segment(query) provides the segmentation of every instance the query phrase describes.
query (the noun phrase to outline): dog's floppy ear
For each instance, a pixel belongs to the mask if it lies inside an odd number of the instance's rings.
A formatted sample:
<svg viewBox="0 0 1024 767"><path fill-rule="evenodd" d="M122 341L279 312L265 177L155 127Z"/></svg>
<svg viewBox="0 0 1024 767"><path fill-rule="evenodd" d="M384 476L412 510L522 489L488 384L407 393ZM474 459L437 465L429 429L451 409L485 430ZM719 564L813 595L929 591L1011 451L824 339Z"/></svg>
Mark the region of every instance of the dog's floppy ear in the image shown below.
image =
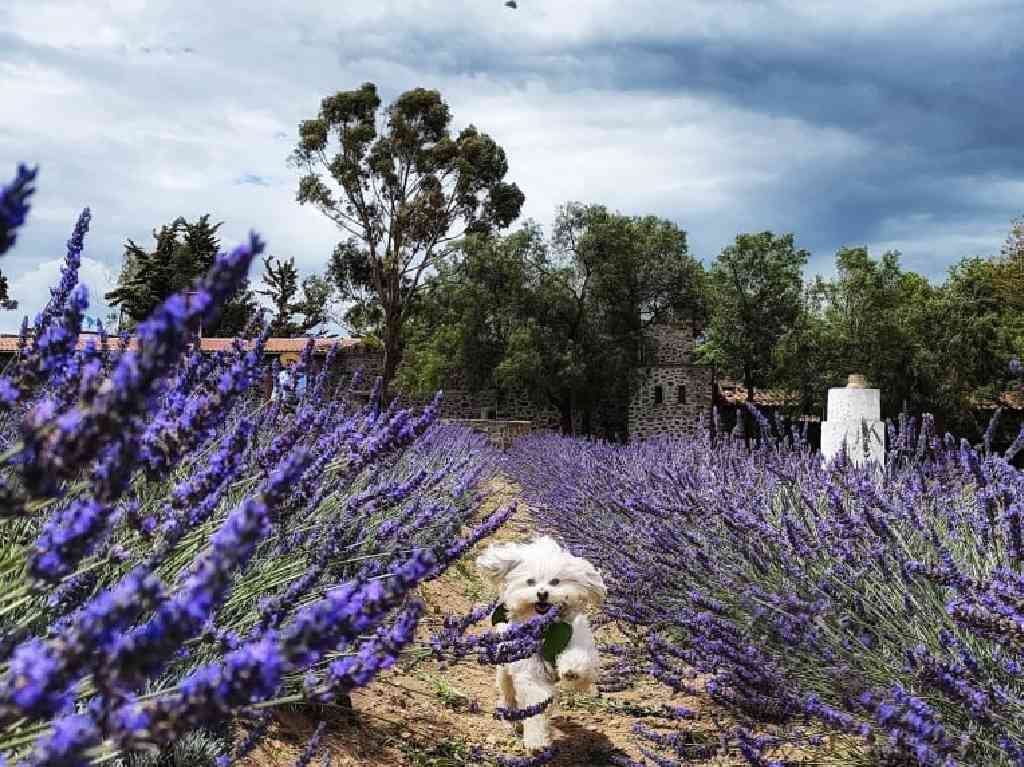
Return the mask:
<svg viewBox="0 0 1024 767"><path fill-rule="evenodd" d="M588 561L580 558L579 579L587 595L588 601L595 607L599 607L604 600L607 594L607 590L603 578L598 570Z"/></svg>
<svg viewBox="0 0 1024 767"><path fill-rule="evenodd" d="M497 586L508 573L523 561L521 545L517 543L496 543L489 546L476 560L476 564L482 575Z"/></svg>

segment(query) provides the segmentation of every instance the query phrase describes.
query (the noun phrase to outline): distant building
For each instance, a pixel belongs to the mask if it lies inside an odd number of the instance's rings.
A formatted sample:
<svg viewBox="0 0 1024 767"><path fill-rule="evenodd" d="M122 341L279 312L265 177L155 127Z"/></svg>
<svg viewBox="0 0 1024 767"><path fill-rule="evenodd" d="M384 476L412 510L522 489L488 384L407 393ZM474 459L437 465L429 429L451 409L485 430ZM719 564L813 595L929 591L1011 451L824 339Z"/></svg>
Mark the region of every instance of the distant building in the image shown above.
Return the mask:
<svg viewBox="0 0 1024 767"><path fill-rule="evenodd" d="M732 382L716 380L713 369L695 362L696 327L687 321L653 325L648 332L639 363L632 376L629 401L604 403L606 420L627 425L629 440L642 439L661 434L684 435L709 426L713 407L719 407L724 427L735 423L735 414L745 399L745 393ZM503 422L519 431L531 429L557 429L561 426L558 412L534 402L523 392L488 390L475 391L466 388L457 374L444 389L441 414L443 418L477 422ZM383 367L383 351L359 338L315 338L311 375L317 372L333 345L341 345L335 363L335 374L344 377L362 371L362 382L353 394L365 398ZM266 374L262 383L264 397L271 398L275 389L271 371L275 359L283 364L297 359L307 344L307 338L269 338L265 346ZM789 403L793 396L783 392L768 391L755 394L757 407L771 411ZM18 336L0 336L0 368L17 353ZM201 349L209 354L231 350L232 338L201 338ZM93 333L82 333L78 341L79 348L99 337ZM402 397L409 406L426 404L426 398ZM111 336L107 347L116 351L121 341ZM577 413L574 426L579 431L586 431ZM135 339L129 339L128 349L135 349Z"/></svg>
<svg viewBox="0 0 1024 767"><path fill-rule="evenodd" d="M684 435L707 427L711 415L713 388L713 372L710 367L697 364L695 360L696 337L695 326L690 322L672 322L652 326L643 348L639 367L635 370L627 416L628 435L631 440L642 439L661 434Z"/></svg>

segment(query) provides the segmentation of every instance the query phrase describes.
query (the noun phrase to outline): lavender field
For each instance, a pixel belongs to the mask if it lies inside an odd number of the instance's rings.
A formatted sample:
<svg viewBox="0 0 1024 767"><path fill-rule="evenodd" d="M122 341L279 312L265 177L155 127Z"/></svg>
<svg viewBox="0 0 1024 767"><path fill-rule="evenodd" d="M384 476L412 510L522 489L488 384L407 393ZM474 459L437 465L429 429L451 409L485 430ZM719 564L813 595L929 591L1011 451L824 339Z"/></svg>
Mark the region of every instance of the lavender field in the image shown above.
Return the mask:
<svg viewBox="0 0 1024 767"><path fill-rule="evenodd" d="M233 764L253 748L272 708L288 703L337 704L392 663L411 639L422 610L414 589L440 574L511 514L511 507L475 520L480 499L473 489L494 465L481 436L436 423L436 407L414 412L381 405L378 389L364 405L345 395L354 382L332 378L330 361L297 401L266 404L253 392L265 330L258 327L226 354L207 358L189 349L200 323L213 317L264 246L258 237L218 259L192 296L175 295L137 328L135 341L104 338L74 349L88 298L76 275L91 216L84 211L69 242L63 277L45 309L25 331L23 347L2 377L4 473L0 531L0 763L32 765L141 764L177 749L179 764ZM24 167L2 196L0 246L8 251L26 215L35 174ZM234 745L220 737L238 718L248 723L252 738Z"/></svg>
<svg viewBox="0 0 1024 767"><path fill-rule="evenodd" d="M266 402L257 392L266 328L254 324L229 352L205 357L194 346L200 324L211 321L265 247L258 236L219 257L190 295L173 295L128 336L76 345L89 298L77 274L91 221L86 209L70 237L64 271L45 309L24 327L22 347L0 378L3 466L0 494L0 765L244 765L280 711L299 709L313 723L350 708L352 692L371 685L403 659L428 657L455 676L535 654L554 613L501 632L480 629L496 605L487 602L427 625L422 588L468 561L471 551L517 513L515 504L486 504L486 482L500 476L516 485L536 530L551 533L599 567L610 589L603 616L606 697L640 686L660 691L635 711L634 746L587 757L593 765L730 764L1024 765L1024 539L1024 475L1009 462L1024 445L1024 431L1006 451L973 445L937 432L928 416L891 425L886 465L859 468L844 455L825 464L799 433L760 417L760 437L749 443L713 428L686 440L658 439L622 446L537 432L500 454L467 428L439 423L438 403L413 411L385 401L379 383L364 402L359 383L334 374L331 356L299 397ZM537 765L560 762L557 747L538 754L504 754L480 737L422 764ZM35 173L24 167L0 197L0 254L11 249L28 211ZM322 738L346 739L345 725L318 725L296 764L320 763ZM520 720L531 712L498 711L503 720ZM311 343L298 366L310 370Z"/></svg>
<svg viewBox="0 0 1024 767"><path fill-rule="evenodd" d="M760 419L762 438L749 450L741 439L654 440L624 448L543 435L527 438L509 458L509 471L522 486L541 527L559 535L602 568L611 584L607 613L632 639L615 649L625 674L647 674L683 695L705 695L738 718L732 736L751 765L780 764L771 755L779 746L800 744L829 763L904 765L1011 765L1024 760L1021 661L1024 476L1008 462L1024 445L1024 432L1003 455L936 433L928 418L891 429L887 465L858 470L844 455L826 465L803 444L800 433L787 433ZM669 733L640 728L652 764L678 764L697 759L685 728Z"/></svg>

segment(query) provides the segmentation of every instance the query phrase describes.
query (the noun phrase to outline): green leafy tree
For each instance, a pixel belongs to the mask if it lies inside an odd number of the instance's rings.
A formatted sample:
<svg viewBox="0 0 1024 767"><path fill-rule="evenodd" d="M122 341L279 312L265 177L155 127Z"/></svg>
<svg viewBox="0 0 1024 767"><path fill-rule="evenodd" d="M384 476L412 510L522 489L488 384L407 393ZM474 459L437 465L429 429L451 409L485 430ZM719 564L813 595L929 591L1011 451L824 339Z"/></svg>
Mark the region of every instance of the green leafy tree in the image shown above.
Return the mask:
<svg viewBox="0 0 1024 767"><path fill-rule="evenodd" d="M1024 217L1015 220L1000 257L995 259L993 280L997 300L1000 305L1006 331L1011 339L1014 355L1019 358L1024 358Z"/></svg>
<svg viewBox="0 0 1024 767"><path fill-rule="evenodd" d="M468 389L496 388L500 391L526 391L534 401L560 412L563 430L570 431L577 422L585 432L622 433L625 426L623 409L632 373L637 364L646 326L659 320L701 314L701 267L687 252L685 234L670 222L649 217L631 218L599 207L572 203L560 208L551 240L546 240L540 228L531 222L507 237L468 237L459 252L440 266L437 279L432 281L414 320L402 382L423 389L444 387L446 377L461 375Z"/></svg>
<svg viewBox="0 0 1024 767"><path fill-rule="evenodd" d="M1007 384L1009 361L1016 351L1020 320L1002 294L1000 259L969 258L963 260L951 269L945 285L935 295L931 309L922 323L921 341L918 345L919 368L927 366L932 384L929 404L943 417L949 429L961 434L979 436L987 424L989 414L979 410L980 403L1001 393Z"/></svg>
<svg viewBox="0 0 1024 767"><path fill-rule="evenodd" d="M820 411L824 403L824 393L834 382L833 370L836 366L836 345L829 326L823 315L825 286L820 277L805 286L798 311L794 320L779 339L773 357L773 374L771 383L798 395L797 402L789 406L792 415L801 415Z"/></svg>
<svg viewBox="0 0 1024 767"><path fill-rule="evenodd" d="M401 357L403 329L416 294L436 265L466 234L482 234L507 227L518 217L524 198L517 185L504 181L508 168L505 152L494 140L471 125L452 136L450 110L438 91L419 88L405 92L383 111L375 84L368 83L353 91L342 91L324 99L317 117L300 123L299 142L290 160L302 172L296 200L317 207L347 235L342 255L332 260L331 271L343 299L360 303L360 297L372 297L380 313L367 312L365 301L352 318L364 326L379 328L384 349L384 384L391 382Z"/></svg>
<svg viewBox="0 0 1024 767"><path fill-rule="evenodd" d="M373 288L369 262L357 240L350 238L336 246L328 266L327 278L348 305L341 319L351 334L358 337L367 336L380 339L384 334L384 311ZM416 296L415 291L405 309L406 320L415 316L414 307ZM444 260L442 256L435 265L436 270Z"/></svg>
<svg viewBox="0 0 1024 767"><path fill-rule="evenodd" d="M793 234L778 235L766 232L738 235L734 244L726 247L710 269L707 281L711 309L704 343L699 350L702 358L743 382L748 398L753 401L755 389L767 385L774 376L774 358L776 346L800 316L803 288L802 270L810 256L806 250L795 248Z"/></svg>
<svg viewBox="0 0 1024 767"><path fill-rule="evenodd" d="M148 317L158 305L175 293L188 290L212 265L219 248L217 231L224 223L211 224L207 213L191 224L181 217L153 232L156 243L154 250L147 251L132 240L127 241L117 288L104 296L110 304L123 310L132 325ZM256 298L245 282L223 307L216 325L202 328L206 336L234 336L239 334L258 313Z"/></svg>
<svg viewBox="0 0 1024 767"><path fill-rule="evenodd" d="M9 297L9 285L7 277L0 272L0 309L7 310L16 310L18 307L18 301Z"/></svg>
<svg viewBox="0 0 1024 767"><path fill-rule="evenodd" d="M398 376L402 387L426 393L450 385L453 381L474 391L497 387L496 369L503 359L510 338L520 323L534 312L534 303L551 269L547 261L547 245L538 226L529 221L521 229L504 237L466 237L458 249L437 264L437 275L421 294L419 306L409 321L407 353Z"/></svg>
<svg viewBox="0 0 1024 767"><path fill-rule="evenodd" d="M807 287L800 312L780 340L774 357L776 382L801 393L801 411L823 410L828 387L844 385L849 373L861 373L881 391L882 417L895 419L901 411L934 413L941 427L965 436L980 435L989 417L977 405L1003 387L1014 336L998 278L1006 259L966 258L952 268L944 285L933 285L924 277L901 267L899 252L891 251L874 260L865 248L843 248L836 253L836 278L827 281L820 278Z"/></svg>
<svg viewBox="0 0 1024 767"><path fill-rule="evenodd" d="M264 259L264 281L266 288L257 292L271 300L274 310L270 328L274 337L291 337L302 336L328 321L328 308L333 288L324 278L313 275L303 279L300 286L298 271L293 258L279 260L267 255Z"/></svg>

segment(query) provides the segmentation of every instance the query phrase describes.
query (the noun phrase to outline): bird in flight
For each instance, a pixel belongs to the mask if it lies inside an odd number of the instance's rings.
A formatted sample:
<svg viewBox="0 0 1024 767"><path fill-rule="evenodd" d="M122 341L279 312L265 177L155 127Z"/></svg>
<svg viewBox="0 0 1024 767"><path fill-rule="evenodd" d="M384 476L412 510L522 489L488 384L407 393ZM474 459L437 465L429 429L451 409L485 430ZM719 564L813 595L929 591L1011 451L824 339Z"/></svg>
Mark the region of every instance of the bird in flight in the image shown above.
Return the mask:
<svg viewBox="0 0 1024 767"><path fill-rule="evenodd" d="M504 5L509 8L513 9L517 9L517 4L516 0L507 0Z"/></svg>

